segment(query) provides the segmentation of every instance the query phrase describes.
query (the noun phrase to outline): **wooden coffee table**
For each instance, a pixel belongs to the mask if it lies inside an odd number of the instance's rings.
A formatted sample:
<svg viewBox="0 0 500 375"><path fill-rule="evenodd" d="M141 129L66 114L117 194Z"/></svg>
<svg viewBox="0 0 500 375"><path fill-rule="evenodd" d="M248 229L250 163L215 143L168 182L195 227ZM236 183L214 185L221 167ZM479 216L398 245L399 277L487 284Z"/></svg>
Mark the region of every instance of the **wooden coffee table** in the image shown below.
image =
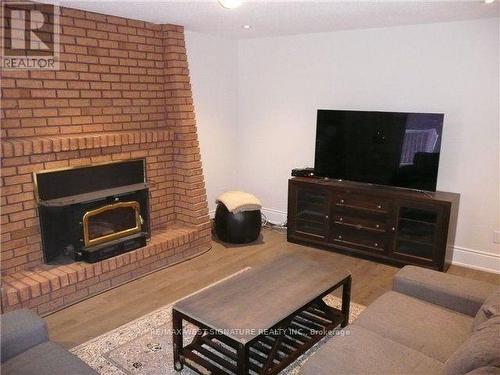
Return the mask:
<svg viewBox="0 0 500 375"><path fill-rule="evenodd" d="M282 370L337 326L345 327L348 323L350 296L351 276L348 272L332 270L331 266L299 256L288 256L266 265L243 272L176 303L173 308L173 341L174 367L179 372L185 365L199 373L224 374L274 374ZM321 299L342 286L342 306L341 310L329 306ZM183 345L183 321L187 321L197 327L197 333L189 344Z"/></svg>

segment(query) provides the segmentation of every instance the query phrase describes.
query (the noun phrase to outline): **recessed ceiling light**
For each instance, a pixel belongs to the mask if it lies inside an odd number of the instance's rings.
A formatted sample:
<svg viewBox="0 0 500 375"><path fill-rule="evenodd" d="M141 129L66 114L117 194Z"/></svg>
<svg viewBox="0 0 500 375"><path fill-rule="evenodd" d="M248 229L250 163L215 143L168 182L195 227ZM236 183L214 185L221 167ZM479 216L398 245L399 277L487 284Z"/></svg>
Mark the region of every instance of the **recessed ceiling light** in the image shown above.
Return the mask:
<svg viewBox="0 0 500 375"><path fill-rule="evenodd" d="M496 1L494 0L485 0L483 1L487 4L490 4Z"/></svg>
<svg viewBox="0 0 500 375"><path fill-rule="evenodd" d="M250 25L245 24L247 25L242 25L242 27L243 29L248 30L252 29L252 26Z"/></svg>
<svg viewBox="0 0 500 375"><path fill-rule="evenodd" d="M236 8L240 6L242 2L242 0L218 0L221 6L228 9L232 9Z"/></svg>

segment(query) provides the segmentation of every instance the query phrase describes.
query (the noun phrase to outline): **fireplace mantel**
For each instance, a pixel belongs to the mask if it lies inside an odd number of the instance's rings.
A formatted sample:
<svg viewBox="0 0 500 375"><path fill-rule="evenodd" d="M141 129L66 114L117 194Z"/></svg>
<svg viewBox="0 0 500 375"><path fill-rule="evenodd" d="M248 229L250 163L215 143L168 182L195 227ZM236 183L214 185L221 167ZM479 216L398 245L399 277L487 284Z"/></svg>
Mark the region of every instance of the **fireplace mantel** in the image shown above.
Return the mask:
<svg viewBox="0 0 500 375"><path fill-rule="evenodd" d="M112 132L68 135L62 135L42 137L6 138L1 140L1 157L15 157L28 156L53 152L86 150L107 147L129 145L173 140L174 136L174 132L170 130L160 129L145 130Z"/></svg>

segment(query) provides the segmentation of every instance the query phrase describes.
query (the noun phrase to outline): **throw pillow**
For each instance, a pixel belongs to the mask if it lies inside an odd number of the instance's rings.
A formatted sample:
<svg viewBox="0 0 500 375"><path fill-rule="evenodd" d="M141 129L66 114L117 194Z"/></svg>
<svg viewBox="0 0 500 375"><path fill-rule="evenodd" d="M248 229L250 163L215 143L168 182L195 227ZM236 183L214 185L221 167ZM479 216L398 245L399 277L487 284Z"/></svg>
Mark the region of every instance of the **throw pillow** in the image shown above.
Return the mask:
<svg viewBox="0 0 500 375"><path fill-rule="evenodd" d="M488 319L477 327L475 332L457 349L445 363L443 375L463 375L469 372L484 366L500 367L500 315Z"/></svg>

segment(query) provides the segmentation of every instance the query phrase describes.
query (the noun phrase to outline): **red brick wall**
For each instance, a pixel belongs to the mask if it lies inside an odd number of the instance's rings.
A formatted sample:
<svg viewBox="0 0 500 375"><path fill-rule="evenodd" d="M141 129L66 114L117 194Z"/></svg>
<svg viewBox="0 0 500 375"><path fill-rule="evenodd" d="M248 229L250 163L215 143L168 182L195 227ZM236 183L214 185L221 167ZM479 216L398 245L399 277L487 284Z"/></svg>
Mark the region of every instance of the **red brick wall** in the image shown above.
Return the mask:
<svg viewBox="0 0 500 375"><path fill-rule="evenodd" d="M205 240L209 241L208 212L202 172L183 30L181 26L159 25L128 19L65 8L61 8L61 63L59 71L4 71L1 75L2 156L1 233L1 272L7 274L42 264L42 256L32 172L47 169L134 158L146 158L151 191L152 224L155 229L177 222L198 226Z"/></svg>

